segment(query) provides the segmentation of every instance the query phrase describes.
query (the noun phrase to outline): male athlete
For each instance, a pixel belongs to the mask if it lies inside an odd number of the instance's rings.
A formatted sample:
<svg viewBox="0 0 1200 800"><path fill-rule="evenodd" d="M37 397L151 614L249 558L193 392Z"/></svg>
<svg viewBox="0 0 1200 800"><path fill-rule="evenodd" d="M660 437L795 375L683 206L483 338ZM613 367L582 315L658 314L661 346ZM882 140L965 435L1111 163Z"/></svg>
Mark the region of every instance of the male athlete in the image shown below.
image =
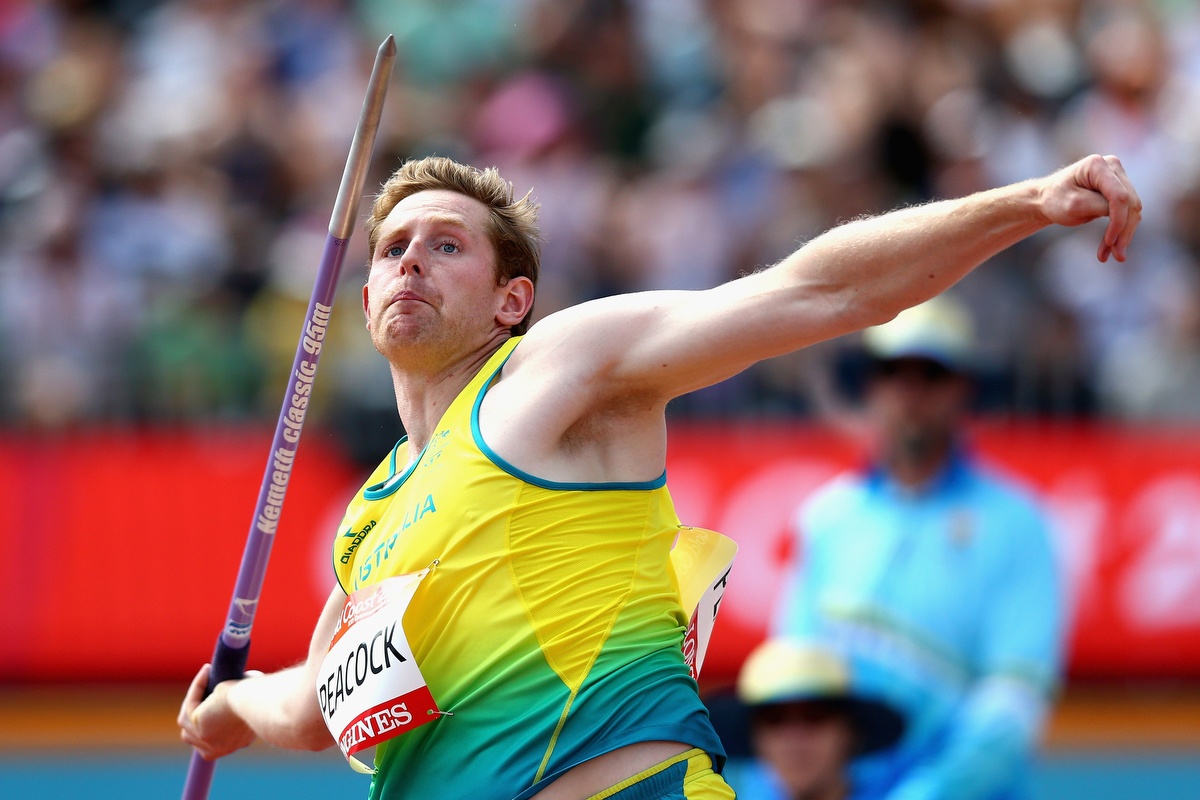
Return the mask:
<svg viewBox="0 0 1200 800"><path fill-rule="evenodd" d="M687 619L668 554L680 526L665 486L665 407L669 399L730 377L756 361L885 321L949 287L985 259L1050 224L1078 225L1106 215L1109 219L1097 256L1123 260L1140 218L1141 203L1116 157L1091 156L1046 178L849 223L829 231L773 267L709 290L648 292L600 299L549 316L525 332L538 271L536 209L496 175L435 158L405 163L384 185L368 222L371 264L362 299L373 344L390 363L400 416L408 434L355 497L334 542L333 563L339 581L316 626L305 665L221 684L201 703L208 667L197 675L180 710L181 737L208 758L220 757L260 737L280 747L319 750L333 742L324 717L343 685L326 684L322 665L348 596L429 568L402 612L402 632L427 687L441 714L386 741L376 750L371 798L573 799L732 798L718 771L724 758L680 651ZM346 691L356 671L372 682L385 679L383 639L372 639L371 659L346 662Z"/></svg>

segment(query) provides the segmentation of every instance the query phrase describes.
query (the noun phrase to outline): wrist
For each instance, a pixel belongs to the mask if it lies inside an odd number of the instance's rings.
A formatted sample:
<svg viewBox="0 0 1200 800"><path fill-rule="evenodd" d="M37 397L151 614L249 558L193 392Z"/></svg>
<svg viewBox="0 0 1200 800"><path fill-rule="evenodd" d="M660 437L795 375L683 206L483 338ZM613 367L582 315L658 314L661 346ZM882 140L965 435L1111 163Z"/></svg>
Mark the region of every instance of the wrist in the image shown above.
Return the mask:
<svg viewBox="0 0 1200 800"><path fill-rule="evenodd" d="M210 700L226 712L242 718L238 708L238 697L241 693L238 688L244 683L244 679L226 680L214 687Z"/></svg>
<svg viewBox="0 0 1200 800"><path fill-rule="evenodd" d="M1048 198L1048 192L1049 182L1048 178L1035 178L1016 184L1011 187L1016 196L1016 201L1024 212L1023 216L1030 224L1034 224L1039 229L1050 225L1054 222L1050 213Z"/></svg>

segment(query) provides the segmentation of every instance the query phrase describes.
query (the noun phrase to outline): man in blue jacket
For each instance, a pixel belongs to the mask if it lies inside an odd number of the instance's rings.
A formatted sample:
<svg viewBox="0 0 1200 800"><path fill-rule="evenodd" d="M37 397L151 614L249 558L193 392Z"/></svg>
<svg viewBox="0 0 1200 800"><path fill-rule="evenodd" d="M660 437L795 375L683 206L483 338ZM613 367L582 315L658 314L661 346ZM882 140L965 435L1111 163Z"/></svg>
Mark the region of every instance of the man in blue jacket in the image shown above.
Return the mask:
<svg viewBox="0 0 1200 800"><path fill-rule="evenodd" d="M1024 797L1028 765L1060 674L1063 609L1059 580L1043 514L1028 493L977 464L964 442L961 428L969 400L970 318L948 297L938 297L864 333L864 342L874 361L865 404L874 437L873 464L866 472L838 477L804 504L796 516L800 557L775 618L774 634L821 639L851 659L859 688L887 698L909 721L903 741L886 753L863 759L855 766L855 786L872 796L892 800L1007 800Z"/></svg>

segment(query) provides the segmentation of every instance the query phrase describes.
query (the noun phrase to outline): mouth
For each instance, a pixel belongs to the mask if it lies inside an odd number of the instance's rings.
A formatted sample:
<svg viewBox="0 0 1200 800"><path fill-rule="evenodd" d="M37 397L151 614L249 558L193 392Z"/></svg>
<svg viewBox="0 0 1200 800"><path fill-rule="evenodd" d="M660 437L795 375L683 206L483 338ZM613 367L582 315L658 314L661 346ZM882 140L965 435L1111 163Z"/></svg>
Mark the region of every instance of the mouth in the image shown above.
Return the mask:
<svg viewBox="0 0 1200 800"><path fill-rule="evenodd" d="M419 303L430 305L427 300L417 293L410 290L404 290L395 294L390 300L389 305Z"/></svg>

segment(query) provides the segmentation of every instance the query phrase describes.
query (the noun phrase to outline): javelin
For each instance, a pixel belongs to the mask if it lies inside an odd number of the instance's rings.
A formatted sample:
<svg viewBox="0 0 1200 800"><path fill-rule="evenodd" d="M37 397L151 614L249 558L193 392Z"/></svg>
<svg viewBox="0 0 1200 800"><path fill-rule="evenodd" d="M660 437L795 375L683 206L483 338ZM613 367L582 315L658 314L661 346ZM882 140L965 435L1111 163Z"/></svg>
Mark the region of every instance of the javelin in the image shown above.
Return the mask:
<svg viewBox="0 0 1200 800"><path fill-rule="evenodd" d="M249 651L250 634L281 509L291 472L329 320L341 268L356 219L396 51L393 35L389 35L378 49L366 95L336 199L321 260L277 425L224 628L218 638L212 660L205 697L222 681L243 677ZM204 800L208 795L216 763L193 752L182 796L183 800Z"/></svg>

